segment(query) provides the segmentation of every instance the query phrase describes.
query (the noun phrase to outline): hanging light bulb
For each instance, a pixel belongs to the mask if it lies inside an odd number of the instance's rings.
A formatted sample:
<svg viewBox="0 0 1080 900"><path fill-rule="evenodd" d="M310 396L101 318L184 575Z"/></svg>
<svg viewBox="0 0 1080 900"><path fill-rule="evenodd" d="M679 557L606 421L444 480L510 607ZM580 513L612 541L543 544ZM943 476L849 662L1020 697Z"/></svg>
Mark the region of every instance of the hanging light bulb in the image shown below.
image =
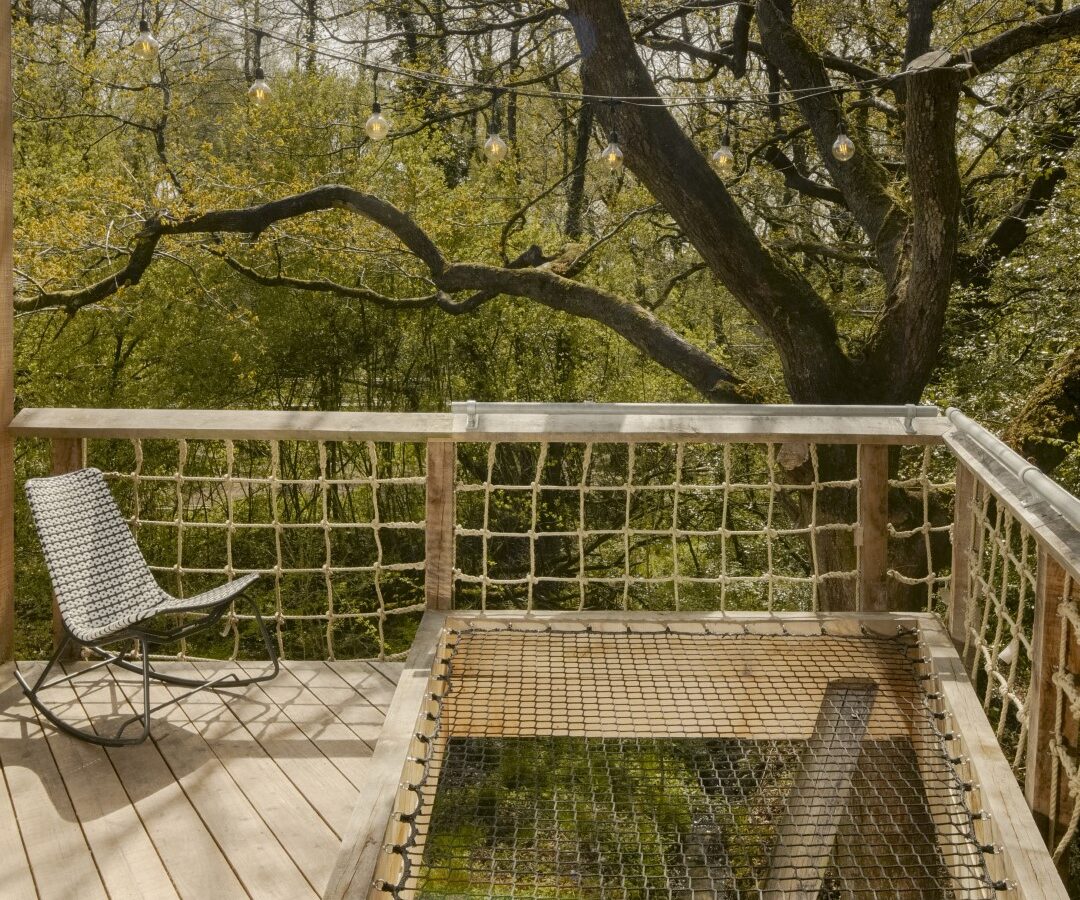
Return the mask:
<svg viewBox="0 0 1080 900"><path fill-rule="evenodd" d="M372 104L372 113L367 119L364 126L365 132L369 139L376 141L380 141L384 139L388 136L390 129L390 122L382 114L380 105L377 101Z"/></svg>
<svg viewBox="0 0 1080 900"><path fill-rule="evenodd" d="M365 122L364 129L368 138L373 141L381 141L389 135L391 125L388 119L382 115L381 108L378 98L378 71L373 72L373 95L372 112Z"/></svg>
<svg viewBox="0 0 1080 900"><path fill-rule="evenodd" d="M735 157L731 147L729 135L725 132L721 145L711 156L712 163L721 174L725 175L733 171L735 163Z"/></svg>
<svg viewBox="0 0 1080 900"><path fill-rule="evenodd" d="M504 160L508 155L509 149L507 144L496 131L492 131L489 135L483 147L484 154L488 162L492 164L497 164Z"/></svg>
<svg viewBox="0 0 1080 900"><path fill-rule="evenodd" d="M610 134L609 139L609 143L603 150L600 155L601 162L614 174L623 166L624 159L624 155L619 145L617 132L613 130Z"/></svg>
<svg viewBox="0 0 1080 900"><path fill-rule="evenodd" d="M132 46L132 52L139 60L150 61L156 58L160 49L160 43L154 36L145 17L139 24L139 34Z"/></svg>
<svg viewBox="0 0 1080 900"><path fill-rule="evenodd" d="M260 67L256 67L254 75L254 79L249 88L247 93L252 102L258 105L265 105L270 99L272 92L266 80L264 70Z"/></svg>
<svg viewBox="0 0 1080 900"><path fill-rule="evenodd" d="M841 162L846 162L853 158L855 154L855 147L854 143L845 131L843 123L838 126L838 135L831 148L834 158Z"/></svg>

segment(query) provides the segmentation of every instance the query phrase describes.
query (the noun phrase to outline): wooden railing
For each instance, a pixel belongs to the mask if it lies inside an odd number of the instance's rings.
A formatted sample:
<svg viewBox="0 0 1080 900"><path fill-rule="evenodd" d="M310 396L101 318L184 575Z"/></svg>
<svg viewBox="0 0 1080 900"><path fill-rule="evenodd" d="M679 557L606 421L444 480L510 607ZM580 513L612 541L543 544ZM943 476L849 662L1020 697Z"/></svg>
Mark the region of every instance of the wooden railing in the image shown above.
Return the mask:
<svg viewBox="0 0 1080 900"><path fill-rule="evenodd" d="M944 617L1050 845L1060 857L1078 828L1080 784L1076 766L1080 715L1080 537L1070 504L1031 471L1021 471L997 439L925 408L852 411L754 408L748 411L663 407L497 407L458 405L451 414L26 409L14 419L23 476L93 464L106 471L163 584L179 593L246 571L266 572L263 601L287 655L393 655L406 649L423 608L822 609L930 609ZM225 644L185 648L183 652L242 656L247 649L246 621L237 614ZM20 558L32 559L33 542L20 546Z"/></svg>

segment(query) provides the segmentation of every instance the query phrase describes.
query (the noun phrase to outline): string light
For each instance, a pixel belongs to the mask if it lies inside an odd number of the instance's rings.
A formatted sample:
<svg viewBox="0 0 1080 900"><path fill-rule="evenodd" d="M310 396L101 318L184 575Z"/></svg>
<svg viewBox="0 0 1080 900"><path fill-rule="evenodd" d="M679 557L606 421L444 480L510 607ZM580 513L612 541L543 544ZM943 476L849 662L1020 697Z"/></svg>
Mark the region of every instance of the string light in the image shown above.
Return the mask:
<svg viewBox="0 0 1080 900"><path fill-rule="evenodd" d="M266 80L264 71L261 66L261 43L263 32L255 29L254 58L255 64L254 79L248 90L248 96L253 103L260 106L266 104L270 99L272 93Z"/></svg>
<svg viewBox="0 0 1080 900"><path fill-rule="evenodd" d="M139 21L139 33L132 45L132 52L139 59L146 61L153 61L157 56L161 46L159 41L155 38L145 17Z"/></svg>
<svg viewBox="0 0 1080 900"><path fill-rule="evenodd" d="M853 158L856 151L854 143L846 133L843 122L838 125L838 135L831 148L833 157L840 162L846 162Z"/></svg>
<svg viewBox="0 0 1080 900"><path fill-rule="evenodd" d="M617 132L613 130L610 133L608 145L602 151L600 157L602 163L614 174L623 166L624 158L624 154L619 145Z"/></svg>
<svg viewBox="0 0 1080 900"><path fill-rule="evenodd" d="M488 136L483 146L483 153L489 164L496 165L504 160L509 155L509 148L507 144L499 134L499 115L498 102L499 92L495 91L492 97L492 108Z"/></svg>
<svg viewBox="0 0 1080 900"><path fill-rule="evenodd" d="M380 141L386 138L389 134L391 127L389 120L383 116L378 98L378 71L373 74L373 95L372 112L365 122L364 129L368 138L373 141Z"/></svg>
<svg viewBox="0 0 1080 900"><path fill-rule="evenodd" d="M484 155L490 164L497 164L506 158L509 152L508 145L496 131L489 134L483 148Z"/></svg>
<svg viewBox="0 0 1080 900"><path fill-rule="evenodd" d="M727 113L725 121L725 128L720 147L711 155L711 161L718 171L723 175L729 174L735 167L735 157L731 145L730 132L733 101L726 101Z"/></svg>
<svg viewBox="0 0 1080 900"><path fill-rule="evenodd" d="M256 67L254 74L254 79L248 90L248 95L252 102L258 105L265 105L270 99L272 92L266 79L264 71L261 67Z"/></svg>

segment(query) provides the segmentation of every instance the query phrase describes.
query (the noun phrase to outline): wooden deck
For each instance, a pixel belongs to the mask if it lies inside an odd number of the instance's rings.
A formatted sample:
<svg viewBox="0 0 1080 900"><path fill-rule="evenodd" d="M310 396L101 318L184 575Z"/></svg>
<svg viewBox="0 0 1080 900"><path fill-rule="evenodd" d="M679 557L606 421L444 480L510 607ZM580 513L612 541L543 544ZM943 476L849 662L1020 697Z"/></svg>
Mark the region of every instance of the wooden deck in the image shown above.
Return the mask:
<svg viewBox="0 0 1080 900"><path fill-rule="evenodd" d="M325 888L402 664L353 662L288 662L273 683L217 694L203 692L156 714L153 738L141 746L106 750L45 728L6 669L0 673L0 897L13 898L289 898L317 897ZM122 680L98 671L88 674L77 698L70 689L51 689L68 719L82 725L89 718L132 714L128 697L137 697L138 677L124 673ZM167 669L180 674L229 664L169 663ZM154 686L152 701L167 699L169 688ZM34 672L40 664L19 663L21 671Z"/></svg>

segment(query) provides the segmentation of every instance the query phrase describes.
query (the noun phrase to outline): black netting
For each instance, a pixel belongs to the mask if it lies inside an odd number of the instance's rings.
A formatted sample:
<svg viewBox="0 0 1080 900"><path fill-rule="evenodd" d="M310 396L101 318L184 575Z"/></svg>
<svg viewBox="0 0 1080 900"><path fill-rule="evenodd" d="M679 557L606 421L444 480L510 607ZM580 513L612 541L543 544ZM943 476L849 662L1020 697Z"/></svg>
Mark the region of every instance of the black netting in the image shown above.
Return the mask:
<svg viewBox="0 0 1080 900"><path fill-rule="evenodd" d="M977 840L965 784L938 729L939 714L911 637L643 632L605 633L580 628L570 631L466 630L450 636L445 646L421 779L410 786L416 809L403 809L407 838L395 846L397 877L384 886L394 896L428 898L504 897L508 898L991 897L996 895Z"/></svg>

